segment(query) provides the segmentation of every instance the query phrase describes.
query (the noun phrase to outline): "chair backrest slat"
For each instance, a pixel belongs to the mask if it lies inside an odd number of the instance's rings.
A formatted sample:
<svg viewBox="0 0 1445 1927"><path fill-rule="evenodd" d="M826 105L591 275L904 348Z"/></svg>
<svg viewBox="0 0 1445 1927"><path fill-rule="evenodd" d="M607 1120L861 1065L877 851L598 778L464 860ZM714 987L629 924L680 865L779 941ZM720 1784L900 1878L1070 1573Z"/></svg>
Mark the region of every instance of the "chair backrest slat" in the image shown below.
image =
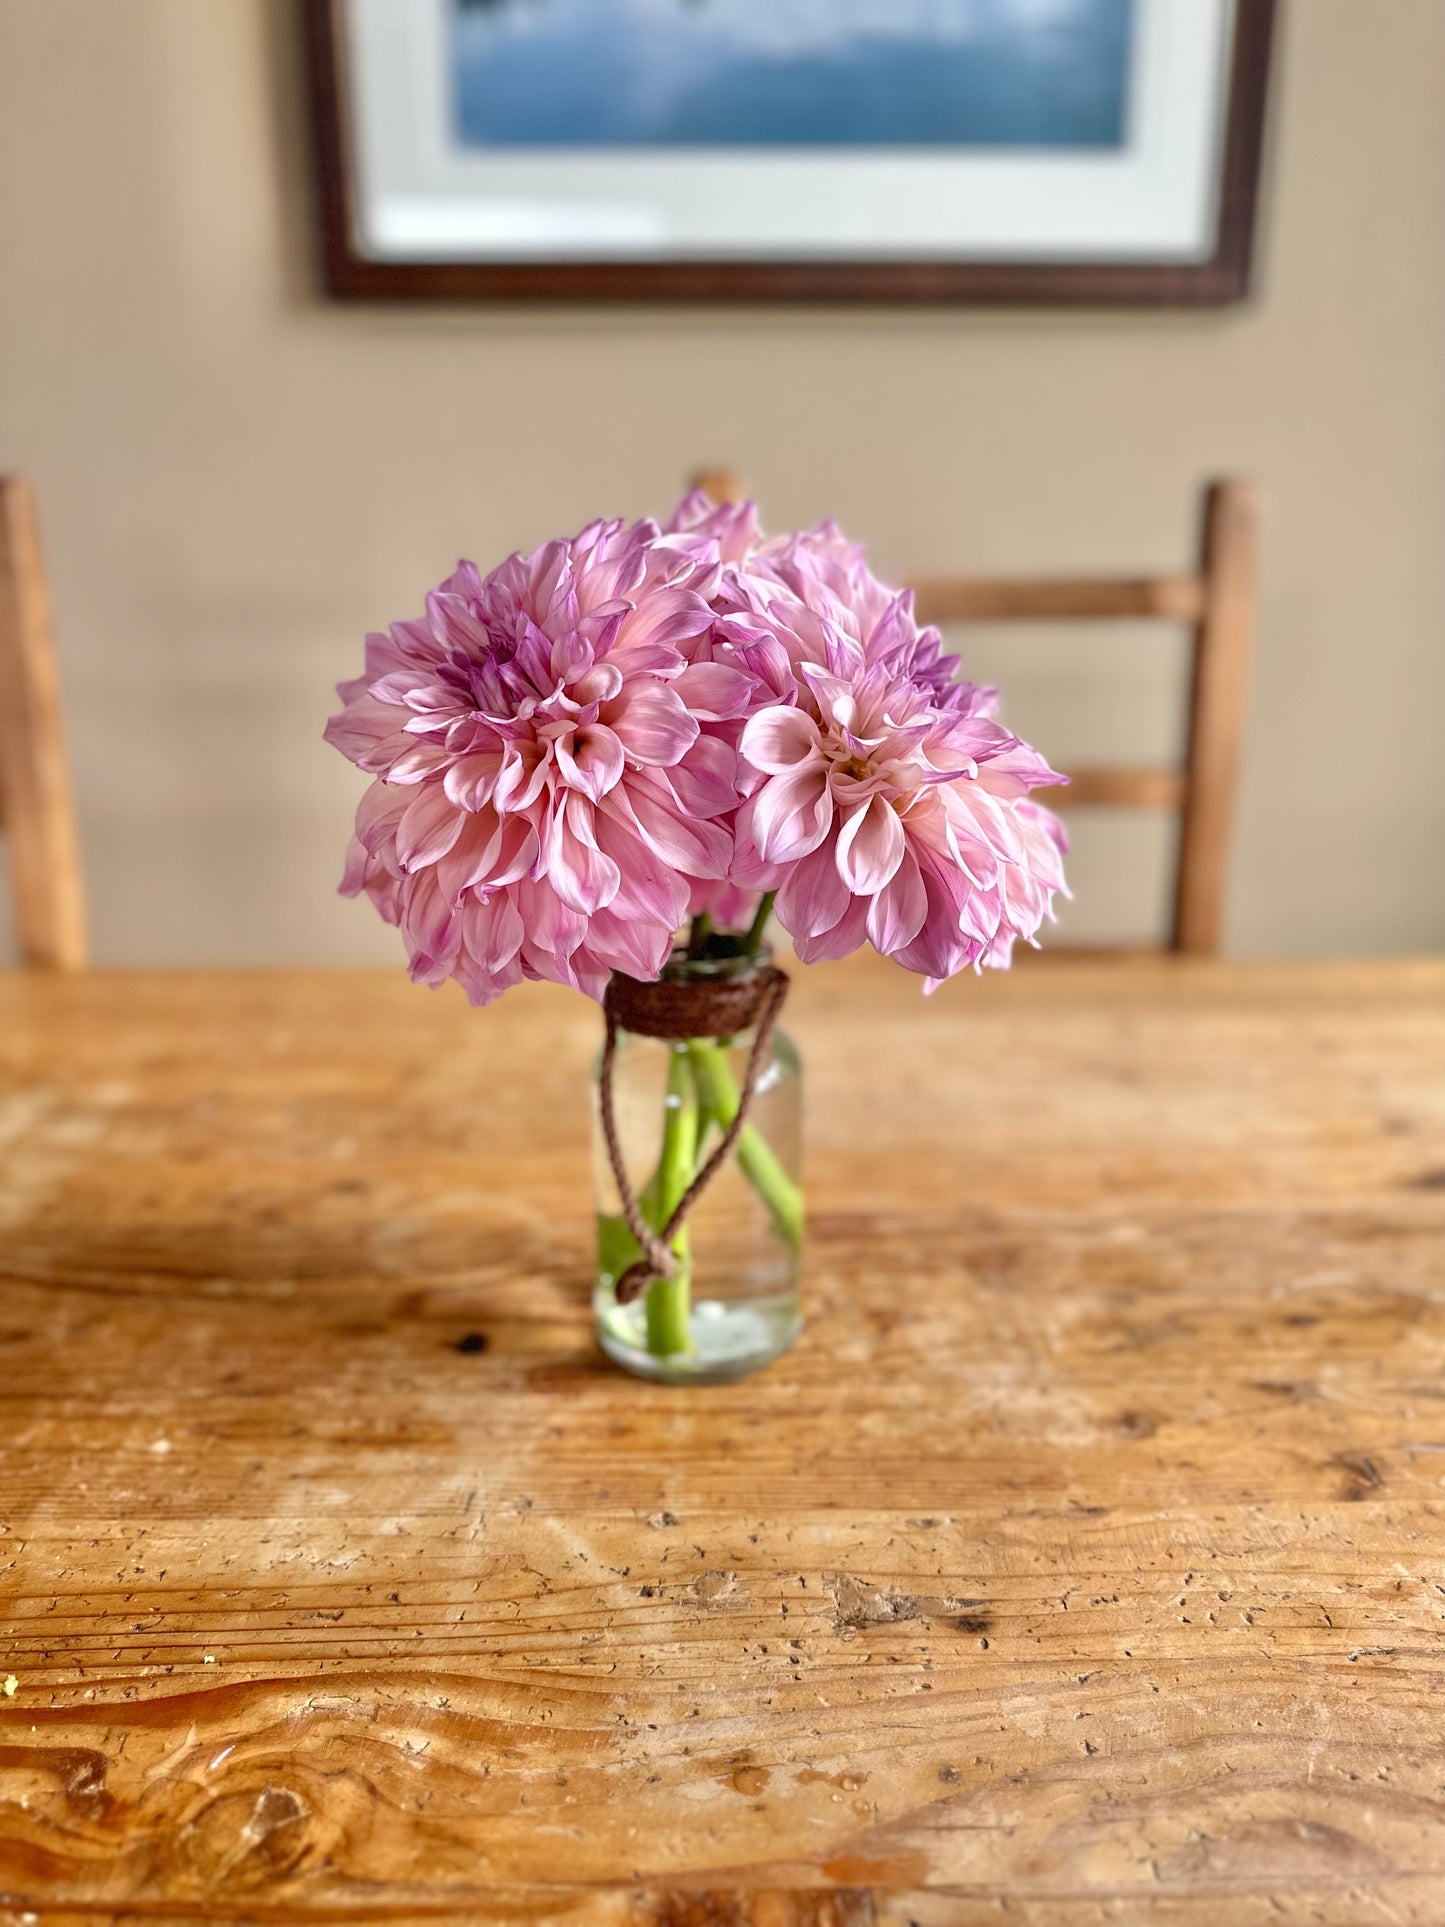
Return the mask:
<svg viewBox="0 0 1445 1927"><path fill-rule="evenodd" d="M1183 808L1187 784L1183 771L1165 768L1136 767L1120 768L1093 767L1071 770L1069 786L1043 791L1040 798L1059 811L1091 806L1124 807L1178 812Z"/></svg>
<svg viewBox="0 0 1445 1927"><path fill-rule="evenodd" d="M64 745L60 689L51 636L49 608L32 495L25 481L0 477L0 821L8 851L22 961L30 965L65 970L81 969L86 964L86 931L78 845Z"/></svg>
<svg viewBox="0 0 1445 1927"><path fill-rule="evenodd" d="M1073 620L1144 619L1189 623L1199 622L1205 606L1205 583L1198 574L1136 578L983 578L922 580L915 585L915 608L920 622L976 621L983 622Z"/></svg>

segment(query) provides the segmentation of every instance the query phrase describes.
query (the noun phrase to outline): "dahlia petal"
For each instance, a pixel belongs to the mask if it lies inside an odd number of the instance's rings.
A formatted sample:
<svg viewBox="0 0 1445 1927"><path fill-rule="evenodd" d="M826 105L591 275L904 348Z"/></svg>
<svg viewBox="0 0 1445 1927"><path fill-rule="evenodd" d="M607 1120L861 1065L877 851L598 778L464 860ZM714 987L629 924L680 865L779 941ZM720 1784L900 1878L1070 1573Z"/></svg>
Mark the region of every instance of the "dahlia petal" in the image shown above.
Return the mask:
<svg viewBox="0 0 1445 1927"><path fill-rule="evenodd" d="M503 822L490 807L463 817L463 826L456 842L437 864L438 889L448 902L455 904L464 892L486 876L495 864L502 842Z"/></svg>
<svg viewBox="0 0 1445 1927"><path fill-rule="evenodd" d="M890 956L913 941L921 928L928 908L928 899L916 856L907 849L893 879L869 899L867 924L869 940L880 954Z"/></svg>
<svg viewBox="0 0 1445 1927"><path fill-rule="evenodd" d="M550 697L556 691L558 684L552 668L553 643L548 634L526 618L520 618L516 651L511 666L511 676L518 686L538 698Z"/></svg>
<svg viewBox="0 0 1445 1927"><path fill-rule="evenodd" d="M665 926L619 916L613 908L600 910L591 920L586 943L587 958L609 971L616 970L645 981L656 980L672 948L673 932Z"/></svg>
<svg viewBox="0 0 1445 1927"><path fill-rule="evenodd" d="M562 901L548 881L524 880L515 886L515 902L523 920L525 935L521 954L540 969L539 959L549 959L560 968L584 939L587 926L586 917Z"/></svg>
<svg viewBox="0 0 1445 1927"><path fill-rule="evenodd" d="M722 721L739 719L746 715L753 699L756 683L754 678L743 670L726 663L714 660L690 662L673 685L688 710L701 721Z"/></svg>
<svg viewBox="0 0 1445 1927"><path fill-rule="evenodd" d="M490 869L474 879L474 886L490 891L499 890L514 884L531 875L537 864L540 846L537 830L531 822L516 816L509 816L503 819L501 842Z"/></svg>
<svg viewBox="0 0 1445 1927"><path fill-rule="evenodd" d="M818 761L822 754L817 724L802 710L790 706L774 705L760 710L750 718L743 731L740 746L742 755L757 769L771 775L784 774L806 763Z"/></svg>
<svg viewBox="0 0 1445 1927"><path fill-rule="evenodd" d="M568 584L565 595L560 594L549 609L547 631L553 638L549 661L550 673L555 685L566 687L584 676L594 659L591 645L577 630L579 615L574 589ZM560 625L554 618L561 616Z"/></svg>
<svg viewBox="0 0 1445 1927"><path fill-rule="evenodd" d="M419 783L429 776L448 770L451 758L443 747L434 743L419 743L413 736L392 739L396 746L395 753L388 754L384 770L387 782L405 785Z"/></svg>
<svg viewBox="0 0 1445 1927"><path fill-rule="evenodd" d="M467 755L451 761L443 780L443 786L448 797L459 810L476 811L489 800L495 789L503 760L500 752Z"/></svg>
<svg viewBox="0 0 1445 1927"><path fill-rule="evenodd" d="M377 679L393 665L388 661L386 665L371 669L371 644L382 639L369 637L366 646L368 665L366 672L355 678L344 679L336 684L336 693L340 697L345 708L349 708L363 699L372 681ZM323 739L331 741L329 734L323 731Z"/></svg>
<svg viewBox="0 0 1445 1927"><path fill-rule="evenodd" d="M771 777L750 803L750 831L761 857L767 862L787 862L810 853L823 841L833 821L834 811L824 768L820 765L805 765L788 773Z"/></svg>
<svg viewBox="0 0 1445 1927"><path fill-rule="evenodd" d="M443 587L427 596L425 605L430 632L444 649L459 645L471 651L482 653L489 647L491 639L473 604L473 599L465 585L459 583L457 588Z"/></svg>
<svg viewBox="0 0 1445 1927"><path fill-rule="evenodd" d="M964 892L957 916L957 925L964 937L981 946L991 944L997 935L1002 921L1005 898L1001 889L983 890L975 889Z"/></svg>
<svg viewBox="0 0 1445 1927"><path fill-rule="evenodd" d="M562 540L555 540L544 545L529 562L531 574L528 598L533 619L538 620L551 608L570 566L569 544ZM579 546L594 541L602 525L594 522L578 537Z"/></svg>
<svg viewBox="0 0 1445 1927"><path fill-rule="evenodd" d="M622 672L613 662L596 662L570 685L569 693L573 700L584 705L610 700L618 695L624 684ZM617 613L625 613L626 604L618 606Z"/></svg>
<svg viewBox="0 0 1445 1927"><path fill-rule="evenodd" d="M719 737L701 734L679 761L668 768L667 780L683 809L694 819L710 819L723 816L737 806L738 797L738 757L730 745Z"/></svg>
<svg viewBox="0 0 1445 1927"><path fill-rule="evenodd" d="M747 642L739 648L739 655L762 689L789 706L796 703L798 691L792 660L784 643L777 635L770 633Z"/></svg>
<svg viewBox="0 0 1445 1927"><path fill-rule="evenodd" d="M846 818L838 838L837 859L840 874L850 890L859 895L872 896L885 887L899 868L905 848L905 834L899 816L884 796L876 795Z"/></svg>
<svg viewBox="0 0 1445 1927"><path fill-rule="evenodd" d="M623 661L628 682L633 682L642 677L652 677L665 681L675 680L686 666L686 658L679 649L668 645L645 643L631 643L627 647Z"/></svg>
<svg viewBox="0 0 1445 1927"><path fill-rule="evenodd" d="M806 938L820 935L838 922L849 906L850 892L840 876L831 844L826 842L792 865L778 894L776 911L783 926L793 936Z"/></svg>
<svg viewBox="0 0 1445 1927"><path fill-rule="evenodd" d="M669 532L697 531L705 533L716 541L723 561L733 563L740 563L759 542L755 503L749 501L716 505L702 490L693 490L679 505L665 526Z"/></svg>
<svg viewBox="0 0 1445 1927"><path fill-rule="evenodd" d="M786 880L787 865L765 862L757 850L751 831L752 802L750 799L739 811L736 823L734 854L728 872L728 881L745 892L753 894L779 889Z"/></svg>
<svg viewBox="0 0 1445 1927"><path fill-rule="evenodd" d="M399 726L406 718L407 713L396 705L379 701L365 692L365 684L340 712L330 718L324 732L324 739L354 763L375 751L376 747L399 732ZM356 688L355 684L342 684L339 693Z"/></svg>
<svg viewBox="0 0 1445 1927"><path fill-rule="evenodd" d="M602 1003L612 972L610 967L595 958L589 945L584 944L570 958L571 987L598 1003Z"/></svg>
<svg viewBox="0 0 1445 1927"><path fill-rule="evenodd" d="M716 823L689 821L663 778L641 771L602 800L601 810L617 809L656 855L687 876L717 877L725 874L732 850L732 838Z"/></svg>
<svg viewBox="0 0 1445 1927"><path fill-rule="evenodd" d="M458 955L452 973L462 988L472 1007L484 1007L494 1002L507 990L524 979L520 965L502 974L493 974L480 966L464 948Z"/></svg>
<svg viewBox="0 0 1445 1927"><path fill-rule="evenodd" d="M689 588L670 587L655 590L642 598L618 628L614 648L620 652L646 646L665 646L670 647L706 631L712 624L712 612L701 596Z"/></svg>
<svg viewBox="0 0 1445 1927"><path fill-rule="evenodd" d="M414 977L421 981L440 983L448 975L460 940L456 916L438 888L434 873L429 871L407 878L402 891L402 926L410 950Z"/></svg>
<svg viewBox="0 0 1445 1927"><path fill-rule="evenodd" d="M525 932L522 917L510 894L503 892L485 901L470 899L462 908L459 919L462 942L469 953L492 977L498 976L513 962L521 948Z"/></svg>
<svg viewBox="0 0 1445 1927"><path fill-rule="evenodd" d="M533 741L511 743L504 753L501 768L492 791L492 801L499 811L519 813L529 810L539 799L545 786L549 759L542 747Z"/></svg>
<svg viewBox="0 0 1445 1927"><path fill-rule="evenodd" d="M890 661L904 656L919 637L913 617L913 593L907 590L898 593L888 604L867 637L866 652L870 661L883 660Z"/></svg>
<svg viewBox="0 0 1445 1927"><path fill-rule="evenodd" d="M971 885L985 890L996 886L1002 865L997 853L971 832L971 820L964 814L947 808L948 788L931 789L908 813L907 832L910 841L922 851L926 849L938 865L956 870Z"/></svg>
<svg viewBox="0 0 1445 1927"><path fill-rule="evenodd" d="M937 786L934 792L946 826L945 835L950 847L956 848L958 859L983 872L979 880L987 884L990 880L986 872L996 872L999 863L1019 862L1023 854L1015 814L1016 808L993 797L973 779L960 778Z"/></svg>
<svg viewBox="0 0 1445 1927"><path fill-rule="evenodd" d="M613 913L663 926L670 937L687 913L689 890L687 882L661 860L622 816L602 809L597 812L595 826L599 848L617 864L621 879L617 895L610 906Z"/></svg>
<svg viewBox="0 0 1445 1927"><path fill-rule="evenodd" d="M376 856L385 844L395 836L399 823L407 810L411 799L405 791L392 788L379 780L372 783L364 794L357 810L355 832L369 856Z"/></svg>
<svg viewBox="0 0 1445 1927"><path fill-rule="evenodd" d="M397 856L402 869L409 872L433 864L455 844L466 819L464 813L458 811L441 785L426 785L407 808L397 827Z"/></svg>
<svg viewBox="0 0 1445 1927"><path fill-rule="evenodd" d="M991 719L978 715L951 718L943 734L948 746L981 764L1008 758L1012 752L1026 749L1019 738ZM1026 760L1035 760L1046 769L1042 759L1029 749Z"/></svg>
<svg viewBox="0 0 1445 1927"><path fill-rule="evenodd" d="M695 880L690 883L685 913L689 918L708 913L718 925L733 929L744 929L750 926L757 909L757 893L740 887L733 881Z"/></svg>
<svg viewBox="0 0 1445 1927"><path fill-rule="evenodd" d="M908 969L929 978L942 980L954 976L980 955L982 946L976 938L966 936L960 928L958 908L944 877L926 860L919 866L928 905L924 919L914 939L891 952L896 961Z"/></svg>
<svg viewBox="0 0 1445 1927"><path fill-rule="evenodd" d="M418 747L431 747L431 745L419 746L415 737L401 730L377 741L374 746L358 752L352 759L358 768L368 774L390 780L393 767L400 759L409 758Z"/></svg>
<svg viewBox="0 0 1445 1927"><path fill-rule="evenodd" d="M559 738L554 745L554 752L563 782L595 802L618 782L623 772L625 761L623 744L616 733L604 724L588 724L573 733L572 742L568 745L565 738Z"/></svg>
<svg viewBox="0 0 1445 1927"><path fill-rule="evenodd" d="M425 708L433 709L448 704L449 692L435 682L428 682L422 672L409 666L389 672L368 685L367 692L378 704L415 710Z"/></svg>
<svg viewBox="0 0 1445 1927"><path fill-rule="evenodd" d="M617 893L621 878L619 866L598 849L590 820L591 807L582 797L571 793L554 813L545 846L545 875L561 902L586 917L609 904Z"/></svg>
<svg viewBox="0 0 1445 1927"><path fill-rule="evenodd" d="M631 683L616 700L603 705L600 717L635 763L665 767L677 762L699 735L699 724L670 685L648 680Z"/></svg>
<svg viewBox="0 0 1445 1927"><path fill-rule="evenodd" d="M350 897L358 896L365 887L369 860L366 849L354 833L349 841L342 881L338 887L340 894Z"/></svg>
<svg viewBox="0 0 1445 1927"><path fill-rule="evenodd" d="M857 695L850 681L844 676L815 663L807 663L802 666L803 678L814 695L823 714L844 729L853 728L858 713Z"/></svg>
<svg viewBox="0 0 1445 1927"><path fill-rule="evenodd" d="M428 621L423 617L392 623L384 634L374 632L367 637L366 654L368 670L380 675L401 668L423 672L435 664L437 657L436 641Z"/></svg>
<svg viewBox="0 0 1445 1927"><path fill-rule="evenodd" d="M997 756L979 762L977 772L979 784L994 796L1003 799L1023 799L1033 788L1067 784L1070 779L1051 768L1041 756L1027 745L1015 740L1014 746Z"/></svg>
<svg viewBox="0 0 1445 1927"><path fill-rule="evenodd" d="M842 917L829 929L814 936L794 938L794 949L800 961L807 963L836 960L861 948L867 940L868 899L855 897L850 899Z"/></svg>

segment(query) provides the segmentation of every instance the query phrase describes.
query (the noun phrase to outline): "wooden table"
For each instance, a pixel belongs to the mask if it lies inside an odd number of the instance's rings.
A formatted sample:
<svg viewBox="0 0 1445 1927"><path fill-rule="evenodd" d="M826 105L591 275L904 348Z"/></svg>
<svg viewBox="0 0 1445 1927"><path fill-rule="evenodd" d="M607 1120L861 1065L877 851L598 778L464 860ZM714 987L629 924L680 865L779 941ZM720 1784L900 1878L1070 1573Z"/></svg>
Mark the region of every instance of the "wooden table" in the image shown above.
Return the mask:
<svg viewBox="0 0 1445 1927"><path fill-rule="evenodd" d="M652 1389L604 1367L591 1340L584 1068L600 1023L580 998L532 989L481 1015L390 975L319 973L0 978L0 1675L0 1919L324 1921L825 1922L1440 1921L1445 1903L1445 966L1234 968L1172 964L1036 967L920 1000L914 979L862 962L802 974L788 1018L810 1073L810 1325L794 1353L759 1379L712 1391Z"/></svg>

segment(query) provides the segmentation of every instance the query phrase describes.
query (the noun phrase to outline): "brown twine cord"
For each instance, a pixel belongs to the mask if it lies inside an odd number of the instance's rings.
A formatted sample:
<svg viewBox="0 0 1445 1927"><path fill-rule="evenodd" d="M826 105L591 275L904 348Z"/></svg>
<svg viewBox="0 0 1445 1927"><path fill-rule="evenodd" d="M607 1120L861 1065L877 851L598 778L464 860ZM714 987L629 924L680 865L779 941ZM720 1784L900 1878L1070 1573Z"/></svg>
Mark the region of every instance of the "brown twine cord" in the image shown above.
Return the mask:
<svg viewBox="0 0 1445 1927"><path fill-rule="evenodd" d="M645 1256L631 1264L616 1282L615 1295L620 1304L630 1303L657 1278L672 1279L677 1263L670 1244L695 1202L732 1152L747 1119L756 1083L790 984L785 974L770 965L741 978L711 982L643 982L614 974L604 998L606 1033L599 1080L601 1118L609 1159L628 1227ZM660 1233L645 1223L624 1163L614 1117L613 1070L619 1028L671 1041L732 1035L756 1025L737 1112L722 1139L688 1187Z"/></svg>

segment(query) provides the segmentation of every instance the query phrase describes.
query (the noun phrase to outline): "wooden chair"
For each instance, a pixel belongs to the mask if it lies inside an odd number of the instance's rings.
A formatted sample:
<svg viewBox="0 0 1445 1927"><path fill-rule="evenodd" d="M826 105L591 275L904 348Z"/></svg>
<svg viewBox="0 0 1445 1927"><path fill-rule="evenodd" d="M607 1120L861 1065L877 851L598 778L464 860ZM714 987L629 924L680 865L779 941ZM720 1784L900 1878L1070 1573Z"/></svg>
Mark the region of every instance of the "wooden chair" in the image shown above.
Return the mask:
<svg viewBox="0 0 1445 1927"><path fill-rule="evenodd" d="M1172 811L1181 817L1170 936L1166 948L1183 954L1217 955L1221 938L1230 833L1245 709L1256 569L1257 511L1254 489L1242 480L1219 480L1205 490L1200 562L1191 572L1132 577L954 577L922 579L915 586L918 617L928 623L1148 619L1186 624L1192 640L1184 766L1070 769L1071 786L1047 797L1057 807L1104 805ZM726 469L707 469L694 480L718 501L741 499L740 478Z"/></svg>
<svg viewBox="0 0 1445 1927"><path fill-rule="evenodd" d="M21 957L25 964L60 970L82 969L86 962L86 936L78 846L63 738L60 695L32 493L24 480L0 477L0 823L8 848Z"/></svg>

